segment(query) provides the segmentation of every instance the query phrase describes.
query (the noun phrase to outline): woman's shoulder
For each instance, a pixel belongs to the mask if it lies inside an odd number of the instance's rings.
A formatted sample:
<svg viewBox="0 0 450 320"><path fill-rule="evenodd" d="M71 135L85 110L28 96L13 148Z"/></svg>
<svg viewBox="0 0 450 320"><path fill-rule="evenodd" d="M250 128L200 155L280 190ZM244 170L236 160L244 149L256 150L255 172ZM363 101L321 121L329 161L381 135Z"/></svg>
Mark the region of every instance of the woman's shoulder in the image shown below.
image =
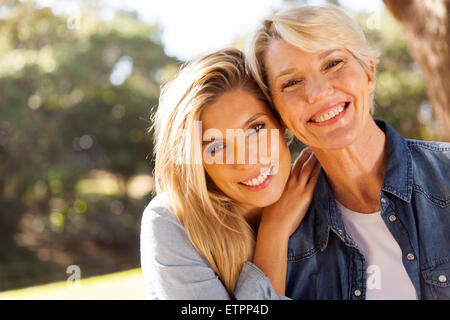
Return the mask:
<svg viewBox="0 0 450 320"><path fill-rule="evenodd" d="M410 149L412 149L418 152L426 153L430 152L435 153L441 153L448 156L448 154L450 151L450 143L446 142L433 141L429 141L410 139L406 139L408 145Z"/></svg>
<svg viewBox="0 0 450 320"><path fill-rule="evenodd" d="M419 140L407 139L407 143L412 156L413 165L418 168L426 168L426 171L434 170L440 173L448 174L449 163L450 159L450 143L443 142L423 141Z"/></svg>
<svg viewBox="0 0 450 320"><path fill-rule="evenodd" d="M160 193L151 199L144 212L145 213L149 211L155 211L159 213L164 212L172 214L170 211L170 200L167 194L165 193Z"/></svg>
<svg viewBox="0 0 450 320"><path fill-rule="evenodd" d="M197 289L206 283L204 279L216 279L216 275L208 262L191 243L185 230L174 213L170 209L170 198L165 194L160 194L151 200L144 211L141 223L140 245L141 265L148 287L148 296L154 298L153 291L159 299L185 299L198 296L206 297L205 292L216 291L217 283L214 283L213 288L202 290Z"/></svg>
<svg viewBox="0 0 450 320"><path fill-rule="evenodd" d="M184 230L175 214L171 211L170 206L170 199L166 193L162 193L155 196L150 202L145 209L142 217L141 228L141 232L151 233L149 235L165 237L173 235L173 232L185 234Z"/></svg>
<svg viewBox="0 0 450 320"><path fill-rule="evenodd" d="M193 246L189 239L185 230L174 213L170 209L170 198L165 194L160 194L153 198L145 209L143 215L141 222L141 231L140 235L141 245L141 253L143 261L156 260L163 264L172 264L184 257L189 256L191 260L203 260L199 255L197 251Z"/></svg>
<svg viewBox="0 0 450 320"><path fill-rule="evenodd" d="M448 206L450 203L450 181L449 177L450 161L450 143L425 141L408 139L407 142L412 155L413 189L427 196L427 198L441 206Z"/></svg>

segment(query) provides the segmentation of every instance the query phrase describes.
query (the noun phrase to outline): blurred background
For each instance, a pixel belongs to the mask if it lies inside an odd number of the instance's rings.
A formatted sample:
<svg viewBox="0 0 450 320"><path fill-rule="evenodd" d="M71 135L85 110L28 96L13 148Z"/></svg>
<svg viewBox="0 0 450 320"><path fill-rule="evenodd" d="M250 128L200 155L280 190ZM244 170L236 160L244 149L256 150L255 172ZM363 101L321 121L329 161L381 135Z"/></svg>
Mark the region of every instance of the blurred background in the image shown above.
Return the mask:
<svg viewBox="0 0 450 320"><path fill-rule="evenodd" d="M67 280L69 265L80 266L82 279L131 269L134 283L141 290L143 286L140 270L139 245L140 218L145 207L152 197L153 180L152 136L147 131L151 125L150 116L157 104L160 86L175 76L181 64L203 53L229 46L242 49L248 37L260 19L274 11L291 6L331 2L342 6L355 16L364 29L371 45L381 53L378 74L375 117L386 120L405 137L428 140L439 140L434 114L425 90L421 69L411 56L400 26L381 1L296 1L280 0L178 1L172 0L130 1L37 1L0 0L0 292ZM114 298L114 291L124 291L116 284L105 297ZM297 143L292 146L294 155L301 144ZM139 297L140 293L130 291L129 297Z"/></svg>

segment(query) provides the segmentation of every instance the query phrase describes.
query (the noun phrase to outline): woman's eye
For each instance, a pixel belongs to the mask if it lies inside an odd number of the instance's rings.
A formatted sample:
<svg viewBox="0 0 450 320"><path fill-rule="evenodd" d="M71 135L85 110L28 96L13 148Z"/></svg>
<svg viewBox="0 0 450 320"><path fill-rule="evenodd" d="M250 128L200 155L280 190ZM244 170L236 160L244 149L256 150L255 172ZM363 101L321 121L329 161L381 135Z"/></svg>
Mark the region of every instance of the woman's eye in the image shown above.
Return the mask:
<svg viewBox="0 0 450 320"><path fill-rule="evenodd" d="M344 61L341 60L337 60L333 61L327 64L325 68L325 70L331 69L332 68L338 65Z"/></svg>
<svg viewBox="0 0 450 320"><path fill-rule="evenodd" d="M293 86L301 82L297 80L290 80L286 82L282 85L282 89L285 89Z"/></svg>
<svg viewBox="0 0 450 320"><path fill-rule="evenodd" d="M252 129L253 129L257 132L261 131L260 130L265 128L265 124L263 123L259 123L252 127Z"/></svg>
<svg viewBox="0 0 450 320"><path fill-rule="evenodd" d="M256 133L265 128L265 123L258 123L254 125L249 129L248 134L251 134Z"/></svg>
<svg viewBox="0 0 450 320"><path fill-rule="evenodd" d="M207 152L210 154L216 154L214 153L219 152L224 149L224 146L221 144L215 144L213 145L209 147L208 146Z"/></svg>

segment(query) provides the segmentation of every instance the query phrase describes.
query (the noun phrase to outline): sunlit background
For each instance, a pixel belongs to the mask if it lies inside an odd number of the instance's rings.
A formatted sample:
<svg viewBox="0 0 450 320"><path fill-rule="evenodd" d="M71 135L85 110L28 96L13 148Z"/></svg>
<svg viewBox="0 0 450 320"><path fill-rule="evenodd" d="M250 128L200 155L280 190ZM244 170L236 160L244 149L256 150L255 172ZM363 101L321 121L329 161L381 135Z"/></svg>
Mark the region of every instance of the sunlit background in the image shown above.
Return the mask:
<svg viewBox="0 0 450 320"><path fill-rule="evenodd" d="M249 35L263 17L279 9L304 4L321 4L329 2L340 4L357 19L365 30L371 46L381 52L376 95L376 117L385 119L405 137L429 140L438 139L433 113L427 98L420 69L411 57L400 28L379 0L372 1L228 0L75 1L53 0L32 1L0 0L0 291L5 291L61 281L60 285L34 288L30 290L0 293L0 298L67 298L74 297L66 285L68 265L80 266L82 279L129 270L124 273L99 278L98 282L85 282L83 298L144 298L139 256L139 228L143 210L152 197L152 136L148 132L152 108L157 105L160 85L175 76L180 64L203 53L229 46L243 48Z"/></svg>

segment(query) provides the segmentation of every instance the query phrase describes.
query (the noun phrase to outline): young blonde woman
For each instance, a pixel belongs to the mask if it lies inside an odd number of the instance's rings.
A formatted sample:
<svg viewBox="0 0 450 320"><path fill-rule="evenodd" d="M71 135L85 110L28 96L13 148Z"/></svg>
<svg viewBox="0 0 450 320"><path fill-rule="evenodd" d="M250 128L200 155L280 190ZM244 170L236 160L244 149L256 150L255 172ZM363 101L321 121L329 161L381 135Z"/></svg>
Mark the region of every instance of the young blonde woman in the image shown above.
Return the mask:
<svg viewBox="0 0 450 320"><path fill-rule="evenodd" d="M288 270L285 294L294 299L450 299L450 144L405 139L385 122L373 119L373 99L375 88L377 54L368 46L363 32L356 21L336 6L306 6L280 12L265 20L255 35L247 56L253 74L283 121L299 140L312 148L321 166L314 199L305 218L289 240Z"/></svg>
<svg viewBox="0 0 450 320"><path fill-rule="evenodd" d="M285 299L284 292L289 237L300 223L311 201L318 173L318 164L310 150L303 151L293 167L284 135L285 130L270 109L264 96L255 82L247 73L243 54L235 49L227 49L204 56L182 68L177 78L163 89L154 121L156 196L147 207L142 220L141 241L141 262L147 285L149 297L156 299Z"/></svg>

